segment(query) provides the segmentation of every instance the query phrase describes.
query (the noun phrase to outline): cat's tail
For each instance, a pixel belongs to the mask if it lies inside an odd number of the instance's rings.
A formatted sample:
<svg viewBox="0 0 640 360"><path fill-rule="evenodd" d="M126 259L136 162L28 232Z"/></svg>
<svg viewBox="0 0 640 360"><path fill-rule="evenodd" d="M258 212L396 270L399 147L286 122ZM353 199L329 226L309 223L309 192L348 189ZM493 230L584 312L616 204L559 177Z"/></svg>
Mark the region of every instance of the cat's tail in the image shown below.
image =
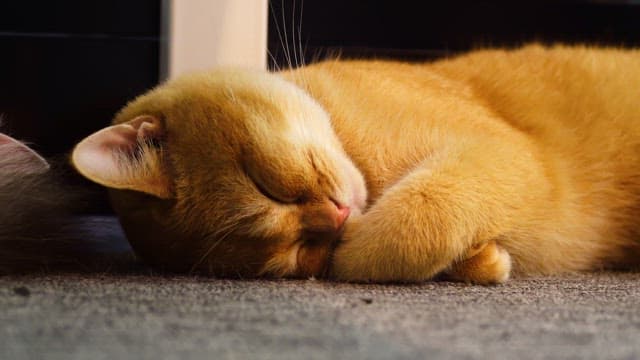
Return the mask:
<svg viewBox="0 0 640 360"><path fill-rule="evenodd" d="M115 248L121 254L129 251L126 247L122 247L123 236L111 239L94 235L103 232L105 228L115 229L112 233L118 233L117 223L107 218L94 217L90 219L91 226L100 228L97 232L87 227L86 220L74 215L83 202L84 196L63 183L59 168L49 164L46 160L22 143L6 135L0 133L0 274L10 274L32 272L66 270L99 270L98 267L106 267L110 256ZM109 240L117 240L121 242L115 247Z"/></svg>

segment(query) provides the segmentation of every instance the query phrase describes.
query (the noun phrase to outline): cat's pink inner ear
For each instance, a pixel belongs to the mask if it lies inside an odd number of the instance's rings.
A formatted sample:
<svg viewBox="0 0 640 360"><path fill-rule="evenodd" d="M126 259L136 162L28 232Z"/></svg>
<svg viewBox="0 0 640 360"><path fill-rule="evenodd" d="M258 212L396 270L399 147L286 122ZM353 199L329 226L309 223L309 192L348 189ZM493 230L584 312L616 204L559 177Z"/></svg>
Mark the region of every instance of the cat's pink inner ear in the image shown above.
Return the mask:
<svg viewBox="0 0 640 360"><path fill-rule="evenodd" d="M50 167L46 160L29 147L15 139L4 134L0 133L0 156L4 159L10 159L10 161L3 161L4 166L12 166L14 171L29 174L34 174L43 173L49 170Z"/></svg>
<svg viewBox="0 0 640 360"><path fill-rule="evenodd" d="M170 182L163 167L159 150L150 145L150 140L156 139L163 136L163 127L158 119L149 115L143 115L121 124L114 125L98 131L81 141L75 148L72 154L72 163L79 172L92 181L111 188L139 191L162 198L170 198L172 194Z"/></svg>

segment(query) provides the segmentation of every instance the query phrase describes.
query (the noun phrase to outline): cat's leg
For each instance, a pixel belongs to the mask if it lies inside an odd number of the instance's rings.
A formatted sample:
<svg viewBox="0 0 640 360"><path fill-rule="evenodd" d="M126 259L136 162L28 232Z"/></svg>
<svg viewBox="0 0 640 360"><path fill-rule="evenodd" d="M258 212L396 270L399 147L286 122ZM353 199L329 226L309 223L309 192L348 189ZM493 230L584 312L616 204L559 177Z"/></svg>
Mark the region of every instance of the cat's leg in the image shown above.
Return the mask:
<svg viewBox="0 0 640 360"><path fill-rule="evenodd" d="M509 279L511 268L511 257L505 249L492 240L486 243L473 247L466 255L464 260L454 263L445 273L449 279L454 280L479 284L493 284L502 283Z"/></svg>
<svg viewBox="0 0 640 360"><path fill-rule="evenodd" d="M356 281L420 281L429 279L463 260L474 247L480 249L478 257L463 261L458 273L458 279L484 283L497 282L507 279L510 267L507 253L501 251L499 245L486 245L492 240L519 229L521 223L532 217L532 209L550 210L548 196L551 191L544 169L527 140L514 137L507 141L489 137L446 153L443 157L429 159L386 191L366 213L347 222L342 242L337 246L333 256L332 275L338 279Z"/></svg>

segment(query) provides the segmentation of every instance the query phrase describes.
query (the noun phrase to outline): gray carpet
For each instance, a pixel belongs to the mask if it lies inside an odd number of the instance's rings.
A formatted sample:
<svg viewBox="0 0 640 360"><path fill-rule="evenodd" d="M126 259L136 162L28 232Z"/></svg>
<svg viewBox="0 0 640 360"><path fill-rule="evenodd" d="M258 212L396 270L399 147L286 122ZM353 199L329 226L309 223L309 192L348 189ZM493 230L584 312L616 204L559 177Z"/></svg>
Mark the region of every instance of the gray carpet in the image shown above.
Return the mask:
<svg viewBox="0 0 640 360"><path fill-rule="evenodd" d="M336 284L320 281L239 281L145 275L81 274L0 277L0 359L322 359L335 358L400 359L503 359L640 359L640 273L600 273L555 278L516 280L503 286L485 287L443 282L409 286Z"/></svg>

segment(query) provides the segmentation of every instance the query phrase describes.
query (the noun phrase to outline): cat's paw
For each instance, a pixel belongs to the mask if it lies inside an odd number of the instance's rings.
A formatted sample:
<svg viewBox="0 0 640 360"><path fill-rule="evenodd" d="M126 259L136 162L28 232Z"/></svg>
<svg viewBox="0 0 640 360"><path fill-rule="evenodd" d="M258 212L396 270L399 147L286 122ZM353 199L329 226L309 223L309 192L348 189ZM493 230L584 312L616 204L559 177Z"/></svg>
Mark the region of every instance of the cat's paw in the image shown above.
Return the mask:
<svg viewBox="0 0 640 360"><path fill-rule="evenodd" d="M490 241L484 245L471 249L466 259L453 265L446 273L448 277L454 280L485 285L503 283L509 279L511 270L511 258L508 252L494 241Z"/></svg>

